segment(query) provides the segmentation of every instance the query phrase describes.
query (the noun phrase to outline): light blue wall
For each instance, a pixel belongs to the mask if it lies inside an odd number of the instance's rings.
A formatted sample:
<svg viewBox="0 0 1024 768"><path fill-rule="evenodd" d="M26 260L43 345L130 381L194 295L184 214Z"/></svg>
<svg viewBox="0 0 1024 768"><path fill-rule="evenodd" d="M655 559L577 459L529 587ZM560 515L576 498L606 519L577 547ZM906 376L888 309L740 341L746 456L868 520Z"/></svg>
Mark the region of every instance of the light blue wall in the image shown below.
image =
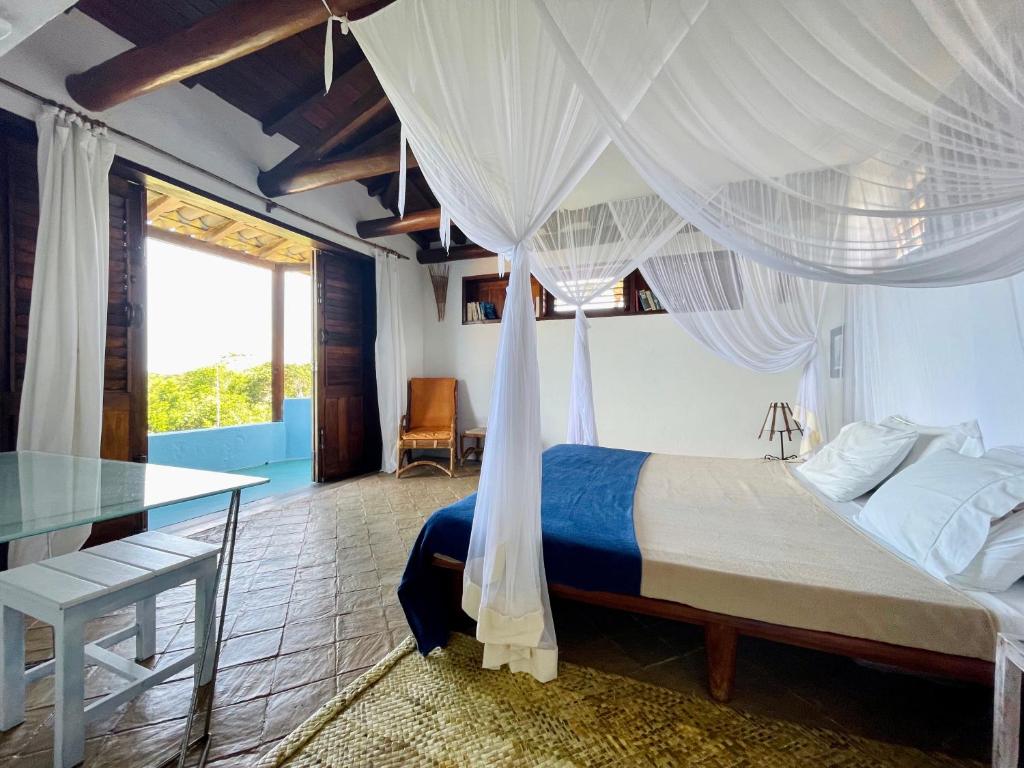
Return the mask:
<svg viewBox="0 0 1024 768"><path fill-rule="evenodd" d="M152 434L149 437L149 462L182 467L220 471L236 470L289 459L300 459L311 457L311 407L309 399L286 399L284 403L284 421L248 425Z"/></svg>
<svg viewBox="0 0 1024 768"><path fill-rule="evenodd" d="M299 459L312 458L312 409L311 398L290 398L283 401L283 416L286 429L285 440L285 454L287 459Z"/></svg>

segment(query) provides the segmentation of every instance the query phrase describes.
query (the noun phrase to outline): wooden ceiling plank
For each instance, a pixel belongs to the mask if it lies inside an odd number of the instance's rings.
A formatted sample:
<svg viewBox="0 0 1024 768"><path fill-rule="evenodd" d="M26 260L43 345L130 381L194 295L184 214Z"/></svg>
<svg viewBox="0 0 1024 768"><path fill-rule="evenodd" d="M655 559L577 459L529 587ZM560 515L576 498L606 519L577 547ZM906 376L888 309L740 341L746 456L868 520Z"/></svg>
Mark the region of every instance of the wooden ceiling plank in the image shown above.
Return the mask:
<svg viewBox="0 0 1024 768"><path fill-rule="evenodd" d="M208 229L202 236L203 241L215 244L219 244L223 240L248 226L245 221L233 220L228 220L219 226Z"/></svg>
<svg viewBox="0 0 1024 768"><path fill-rule="evenodd" d="M283 109L263 121L262 128L267 135L281 133L283 129L317 103L324 99L326 95L324 91L322 77L315 87L305 92L298 98L285 105ZM369 63L357 48L351 56L351 60L340 66L336 62L335 69L336 74L332 82L332 90L337 87L348 77L355 76L364 69L368 69L372 73Z"/></svg>
<svg viewBox="0 0 1024 768"><path fill-rule="evenodd" d="M391 109L390 102L378 84L360 97L348 108L339 113L331 123L324 128L308 148L312 159L321 159L332 150L352 140L362 129L379 116Z"/></svg>
<svg viewBox="0 0 1024 768"><path fill-rule="evenodd" d="M426 231L438 228L440 224L441 212L439 208L431 209L406 213L404 218L398 216L361 221L356 224L358 236L366 238L380 237Z"/></svg>
<svg viewBox="0 0 1024 768"><path fill-rule="evenodd" d="M258 258L265 258L273 254L283 247L291 245L290 239L282 237L275 241L265 245L258 249L254 254Z"/></svg>
<svg viewBox="0 0 1024 768"><path fill-rule="evenodd" d="M366 184L367 194L371 197L379 197L387 187L392 174L387 174L360 181Z"/></svg>
<svg viewBox="0 0 1024 768"><path fill-rule="evenodd" d="M441 248L417 251L417 261L421 264L441 263L446 262L479 258L494 257L496 254L474 244L452 247L448 252Z"/></svg>
<svg viewBox="0 0 1024 768"><path fill-rule="evenodd" d="M167 194L162 198L147 205L147 218L153 220L181 206L184 203L171 195Z"/></svg>
<svg viewBox="0 0 1024 768"><path fill-rule="evenodd" d="M326 21L326 12L321 0L236 0L217 12L205 17L186 29L144 46L133 48L83 72L67 76L66 87L73 99L87 110L98 112L168 85L210 70L259 50ZM331 9L338 15L374 9L382 4L375 0L331 0Z"/></svg>
<svg viewBox="0 0 1024 768"><path fill-rule="evenodd" d="M274 235L280 237L289 237L306 246L313 247L313 241L298 235L286 228L278 226L265 218L243 212L232 206L217 202L193 190L186 189L150 175L144 181L151 193L169 194L190 206L242 224L241 230L236 230L236 233L246 229L252 229L266 235Z"/></svg>

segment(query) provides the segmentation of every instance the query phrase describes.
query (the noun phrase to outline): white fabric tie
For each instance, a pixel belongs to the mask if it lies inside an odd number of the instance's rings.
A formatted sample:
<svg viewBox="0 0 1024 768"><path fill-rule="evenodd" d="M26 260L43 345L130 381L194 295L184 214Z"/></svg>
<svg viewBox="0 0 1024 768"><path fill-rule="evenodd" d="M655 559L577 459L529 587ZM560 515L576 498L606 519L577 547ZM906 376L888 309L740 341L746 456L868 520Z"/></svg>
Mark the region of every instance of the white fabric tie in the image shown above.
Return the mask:
<svg viewBox="0 0 1024 768"><path fill-rule="evenodd" d="M325 42L324 55L324 71L325 93L329 93L333 80L334 55L333 48L333 22L338 22L340 27L341 33L346 36L349 32L349 22L347 14L340 16L335 15L328 4L326 0L322 0L324 6L328 13Z"/></svg>
<svg viewBox="0 0 1024 768"><path fill-rule="evenodd" d="M406 196L407 176L407 156L408 146L406 130L404 123L400 127L400 162L398 186L397 201L397 206L400 218L404 218Z"/></svg>
<svg viewBox="0 0 1024 768"><path fill-rule="evenodd" d="M451 219L445 206L441 204L440 211L440 220L439 231L440 241L442 246L446 252L450 250L451 228Z"/></svg>
<svg viewBox="0 0 1024 768"><path fill-rule="evenodd" d="M577 305L575 312L573 360L570 395L569 414L566 443L595 446L599 445L594 407L589 344L589 331L590 323L582 307Z"/></svg>

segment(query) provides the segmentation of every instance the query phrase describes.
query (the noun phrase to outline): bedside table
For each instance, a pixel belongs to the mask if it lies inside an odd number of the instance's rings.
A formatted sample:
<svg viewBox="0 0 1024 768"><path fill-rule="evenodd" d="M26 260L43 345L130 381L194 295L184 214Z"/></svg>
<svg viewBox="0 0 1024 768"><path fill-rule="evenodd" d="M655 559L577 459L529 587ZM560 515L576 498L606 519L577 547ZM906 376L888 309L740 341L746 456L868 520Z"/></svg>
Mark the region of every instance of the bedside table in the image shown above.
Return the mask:
<svg viewBox="0 0 1024 768"><path fill-rule="evenodd" d="M477 460L482 460L483 445L486 435L486 427L475 427L464 431L460 434L460 461L463 466L468 454L472 454ZM466 440L472 440L474 444L467 447Z"/></svg>

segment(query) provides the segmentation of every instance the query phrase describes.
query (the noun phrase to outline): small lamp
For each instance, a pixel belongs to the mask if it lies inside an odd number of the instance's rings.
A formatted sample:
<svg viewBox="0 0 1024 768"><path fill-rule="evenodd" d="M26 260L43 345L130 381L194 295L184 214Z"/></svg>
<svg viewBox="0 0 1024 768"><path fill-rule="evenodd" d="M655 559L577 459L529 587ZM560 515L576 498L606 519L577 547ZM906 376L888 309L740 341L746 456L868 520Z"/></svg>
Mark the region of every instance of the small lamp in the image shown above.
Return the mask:
<svg viewBox="0 0 1024 768"><path fill-rule="evenodd" d="M777 432L780 443L780 453L778 457L768 454L764 456L764 460L791 460L799 458L796 454L786 456L783 439L783 434L792 442L794 431L803 435L802 427L795 419L788 403L784 402L772 402L769 407L757 439L762 439L767 431L767 439L772 440Z"/></svg>

